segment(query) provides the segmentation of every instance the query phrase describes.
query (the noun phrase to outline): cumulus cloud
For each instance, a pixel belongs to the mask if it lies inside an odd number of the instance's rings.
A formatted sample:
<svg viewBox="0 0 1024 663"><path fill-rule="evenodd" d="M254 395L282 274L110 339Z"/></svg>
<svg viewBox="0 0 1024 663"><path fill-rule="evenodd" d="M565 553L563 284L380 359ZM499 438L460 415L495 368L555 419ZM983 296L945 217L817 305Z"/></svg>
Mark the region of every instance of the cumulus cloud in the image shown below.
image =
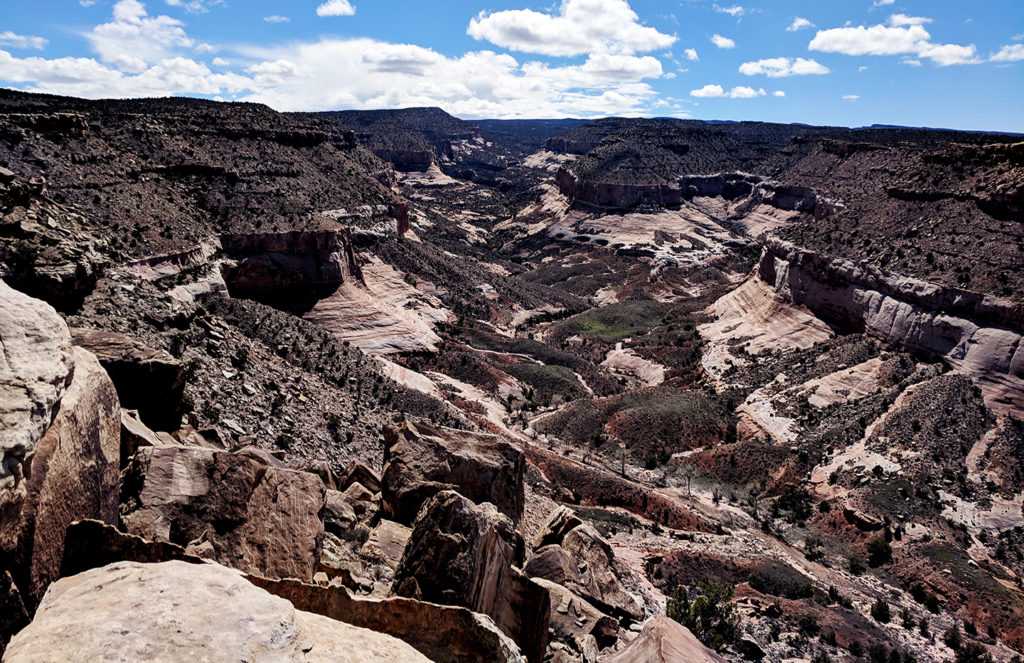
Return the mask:
<svg viewBox="0 0 1024 663"><path fill-rule="evenodd" d="M686 59L691 61L695 61L699 60L698 54L695 48L687 48L684 52Z"/></svg>
<svg viewBox="0 0 1024 663"><path fill-rule="evenodd" d="M990 61L997 62L1012 62L1024 60L1024 44L1013 44L1004 46L997 52L989 57Z"/></svg>
<svg viewBox="0 0 1024 663"><path fill-rule="evenodd" d="M152 17L148 15L144 5L137 0L119 0L113 7L112 21L95 26L87 36L94 52L104 61L125 72L138 74L146 70L148 66L166 59L178 49L192 47L194 43L185 32L182 21L163 15Z"/></svg>
<svg viewBox="0 0 1024 663"><path fill-rule="evenodd" d="M638 17L626 0L563 0L555 13L545 13L527 9L490 12L482 11L470 21L466 32L475 39L487 41L501 47L516 51L563 57L600 52L606 52L627 55L670 47L678 38L641 24Z"/></svg>
<svg viewBox="0 0 1024 663"><path fill-rule="evenodd" d="M739 66L739 72L749 76L763 74L771 78L777 78L798 75L817 75L828 74L830 70L813 59L778 57L743 63Z"/></svg>
<svg viewBox="0 0 1024 663"><path fill-rule="evenodd" d="M787 94L783 91L781 90L777 90L773 92L773 96L778 97L785 97L786 95Z"/></svg>
<svg viewBox="0 0 1024 663"><path fill-rule="evenodd" d="M271 23L286 23L291 21L290 17L278 15L263 16L263 21Z"/></svg>
<svg viewBox="0 0 1024 663"><path fill-rule="evenodd" d="M807 19L802 17L796 17L790 25L790 26L786 28L786 31L798 31L802 29L815 27L814 23Z"/></svg>
<svg viewBox="0 0 1024 663"><path fill-rule="evenodd" d="M938 66L980 63L975 45L940 44L932 43L930 34L922 25L932 19L896 14L890 17L888 25L844 27L818 31L809 44L810 50L851 55L905 55L931 59Z"/></svg>
<svg viewBox="0 0 1024 663"><path fill-rule="evenodd" d="M231 56L213 58L209 66L188 56L199 49L179 22L164 16L150 17L141 1L121 0L114 5L112 18L88 34L97 54L95 58L20 58L0 49L0 83L28 91L73 95L87 98L158 96L186 94L265 103L282 111L422 106L439 106L462 117L548 117L650 114L658 97L648 80L665 76L659 58L606 50L590 53L582 63L560 66L538 61L520 61L508 54L482 51L449 56L412 44L398 44L369 39L331 38L272 46L249 44L224 48Z"/></svg>
<svg viewBox="0 0 1024 663"><path fill-rule="evenodd" d="M860 96L856 94L846 94L848 95L843 95L842 99L848 101L854 101L859 100Z"/></svg>
<svg viewBox="0 0 1024 663"><path fill-rule="evenodd" d="M730 49L735 47L735 41L716 33L709 40L717 47L721 49Z"/></svg>
<svg viewBox="0 0 1024 663"><path fill-rule="evenodd" d="M875 0L872 5L872 7L879 7L886 6L894 4L895 0Z"/></svg>
<svg viewBox="0 0 1024 663"><path fill-rule="evenodd" d="M355 15L355 7L347 0L328 0L317 7L316 12L319 17L343 16Z"/></svg>
<svg viewBox="0 0 1024 663"><path fill-rule="evenodd" d="M767 95L763 88L755 89L745 86L736 86L727 92L722 86L715 84L707 84L701 88L690 91L691 96L702 98L753 98Z"/></svg>
<svg viewBox="0 0 1024 663"><path fill-rule="evenodd" d="M43 50L49 41L43 37L26 35L19 35L9 30L0 33L0 46L12 48Z"/></svg>

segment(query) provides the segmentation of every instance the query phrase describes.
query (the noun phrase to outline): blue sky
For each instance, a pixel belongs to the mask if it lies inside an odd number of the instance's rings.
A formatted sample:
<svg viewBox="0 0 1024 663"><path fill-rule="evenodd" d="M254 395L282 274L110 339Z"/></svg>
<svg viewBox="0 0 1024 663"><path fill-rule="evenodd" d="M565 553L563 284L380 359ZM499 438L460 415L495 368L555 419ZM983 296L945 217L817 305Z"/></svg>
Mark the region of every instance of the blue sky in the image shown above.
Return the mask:
<svg viewBox="0 0 1024 663"><path fill-rule="evenodd" d="M557 0L545 4L523 0L497 0L485 3L391 0L5 0L0 5L0 86L94 98L178 95L263 102L282 111L437 105L461 117L591 117L611 115L643 115L758 120L856 126L881 123L1024 132L1024 0L777 0L770 2L695 0Z"/></svg>

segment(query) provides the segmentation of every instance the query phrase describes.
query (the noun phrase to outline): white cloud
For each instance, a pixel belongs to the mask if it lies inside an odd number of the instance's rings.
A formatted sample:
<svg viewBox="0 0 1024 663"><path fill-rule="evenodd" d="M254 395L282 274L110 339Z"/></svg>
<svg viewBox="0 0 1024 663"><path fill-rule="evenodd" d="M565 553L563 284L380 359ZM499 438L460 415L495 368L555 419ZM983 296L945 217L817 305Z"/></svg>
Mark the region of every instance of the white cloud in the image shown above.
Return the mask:
<svg viewBox="0 0 1024 663"><path fill-rule="evenodd" d="M698 54L695 48L687 48L684 52L686 59L691 61L695 61L699 60Z"/></svg>
<svg viewBox="0 0 1024 663"><path fill-rule="evenodd" d="M997 62L1012 62L1024 60L1024 44L1014 44L1004 46L996 53L990 56L990 61Z"/></svg>
<svg viewBox="0 0 1024 663"><path fill-rule="evenodd" d="M858 72L863 72L868 70L868 67L863 65L858 67Z"/></svg>
<svg viewBox="0 0 1024 663"><path fill-rule="evenodd" d="M914 67L920 67L923 65L919 59L906 57L901 60L901 64Z"/></svg>
<svg viewBox="0 0 1024 663"><path fill-rule="evenodd" d="M730 49L735 47L735 41L719 34L714 34L709 40L717 47L721 49Z"/></svg>
<svg viewBox="0 0 1024 663"><path fill-rule="evenodd" d="M859 100L860 96L856 94L846 94L848 95L843 95L842 99L848 101L854 101Z"/></svg>
<svg viewBox="0 0 1024 663"><path fill-rule="evenodd" d="M926 17L916 17L903 14L894 14L889 17L887 22L889 26L894 27L917 25L922 25L933 22L933 19Z"/></svg>
<svg viewBox="0 0 1024 663"><path fill-rule="evenodd" d="M231 61L218 57L217 57L212 60L212 65L220 67L226 67L231 65Z"/></svg>
<svg viewBox="0 0 1024 663"><path fill-rule="evenodd" d="M753 98L767 94L763 88L756 90L750 87L744 86L737 86L726 92L722 86L715 84L707 84L701 88L693 90L689 93L694 97L705 98Z"/></svg>
<svg viewBox="0 0 1024 663"><path fill-rule="evenodd" d="M165 0L167 5L183 9L187 12L193 14L197 14L208 13L207 1L212 5L224 5L224 0Z"/></svg>
<svg viewBox="0 0 1024 663"><path fill-rule="evenodd" d="M872 5L872 7L879 7L886 6L894 4L895 0L875 0Z"/></svg>
<svg viewBox="0 0 1024 663"><path fill-rule="evenodd" d="M778 97L785 97L786 95L787 94L783 91L781 90L777 90L773 92L773 96Z"/></svg>
<svg viewBox="0 0 1024 663"><path fill-rule="evenodd" d="M317 15L322 17L337 16L350 16L355 14L355 7L347 0L328 0L317 7L316 11Z"/></svg>
<svg viewBox="0 0 1024 663"><path fill-rule="evenodd" d="M830 70L813 59L778 57L743 63L739 66L739 72L749 76L763 74L771 78L777 78L798 75L815 75L828 74Z"/></svg>
<svg viewBox="0 0 1024 663"><path fill-rule="evenodd" d="M80 7L81 6L87 8L92 6L96 4L97 0L79 0Z"/></svg>
<svg viewBox="0 0 1024 663"><path fill-rule="evenodd" d="M796 17L793 21L790 26L786 28L786 31L798 31L805 28L812 28L816 26L809 20L805 18L801 17Z"/></svg>
<svg viewBox="0 0 1024 663"><path fill-rule="evenodd" d="M28 49L43 50L49 41L43 37L17 34L9 30L0 33L0 47L6 47L22 49Z"/></svg>
<svg viewBox="0 0 1024 663"><path fill-rule="evenodd" d="M279 15L271 15L269 16L264 16L263 21L271 23L286 23L291 21L290 17L283 16Z"/></svg>
<svg viewBox="0 0 1024 663"><path fill-rule="evenodd" d="M690 94L695 97L710 98L721 97L725 95L724 89L720 85L712 84L707 84L701 88L693 90L691 90Z"/></svg>
<svg viewBox="0 0 1024 663"><path fill-rule="evenodd" d="M606 52L627 55L670 47L678 39L673 35L664 34L655 29L641 24L638 17L626 0L563 0L555 13L544 13L527 9L490 12L482 11L470 21L466 32L475 39L487 41L509 50L563 57L600 52Z"/></svg>
<svg viewBox="0 0 1024 663"><path fill-rule="evenodd" d="M128 73L142 73L150 65L168 58L176 49L191 47L195 44L185 32L180 21L164 15L153 17L148 16L144 4L136 0L120 0L113 7L113 19L109 22L95 26L86 36L100 59Z"/></svg>
<svg viewBox="0 0 1024 663"><path fill-rule="evenodd" d="M744 15L746 11L743 6L735 5L728 7L722 7L716 3L712 6L716 12L728 14L734 17L738 17Z"/></svg>
<svg viewBox="0 0 1024 663"><path fill-rule="evenodd" d="M975 45L937 44L930 42L931 36L922 24L931 20L923 17L909 17L899 13L890 17L888 26L884 25L844 27L818 31L809 44L809 50L852 55L907 55L930 59L938 66L961 64L972 64L980 62Z"/></svg>

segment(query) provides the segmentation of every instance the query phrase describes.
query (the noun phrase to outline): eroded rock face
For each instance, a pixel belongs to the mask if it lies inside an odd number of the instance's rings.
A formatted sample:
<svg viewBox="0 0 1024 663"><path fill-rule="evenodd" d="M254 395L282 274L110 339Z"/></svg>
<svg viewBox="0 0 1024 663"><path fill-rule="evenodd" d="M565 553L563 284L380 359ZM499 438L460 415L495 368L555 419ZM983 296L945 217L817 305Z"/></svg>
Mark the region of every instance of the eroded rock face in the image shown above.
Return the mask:
<svg viewBox="0 0 1024 663"><path fill-rule="evenodd" d="M941 286L887 272L878 268L805 250L781 240L771 239L767 244L758 268L758 278L772 287L785 299L806 307L825 320L855 329L909 349L943 357L964 373L979 380L989 406L1004 411L1024 411L1024 310L1021 305L978 293Z"/></svg>
<svg viewBox="0 0 1024 663"><path fill-rule="evenodd" d="M51 423L59 402L72 376L71 343L67 328L57 312L44 303L18 292L0 280L0 342L4 348L0 360L0 470L0 523L6 523L24 498L22 481L25 473L21 465L33 455L37 443Z"/></svg>
<svg viewBox="0 0 1024 663"><path fill-rule="evenodd" d="M408 524L414 520L427 499L443 490L454 490L477 503L489 502L516 524L521 520L524 507L524 486L525 458L520 450L497 436L437 427L425 422L406 422L401 428L385 427L385 465L383 470L381 495L384 512L397 521Z"/></svg>
<svg viewBox="0 0 1024 663"><path fill-rule="evenodd" d="M27 481L27 497L21 519L20 546L22 572L28 571L27 581L23 586L33 607L41 598L48 585L59 576L66 529L75 520L94 518L113 524L117 519L120 430L120 409L113 385L95 357L81 348L73 348L74 376L60 403L60 409L53 423L39 442L32 463L32 475Z"/></svg>
<svg viewBox="0 0 1024 663"><path fill-rule="evenodd" d="M294 609L290 602L265 592L247 581L241 573L218 565L171 561L158 564L118 563L60 580L50 588L32 623L14 638L6 653L4 661L99 660L116 661L251 660L298 661L402 662L417 663L430 660L397 638Z"/></svg>
<svg viewBox="0 0 1024 663"><path fill-rule="evenodd" d="M326 489L317 475L267 465L251 456L202 448L164 445L142 448L126 470L122 491L121 521L128 532L159 541L169 541L187 547L190 552L248 572L273 577L290 577L311 580L320 556L324 529L320 516L326 502Z"/></svg>
<svg viewBox="0 0 1024 663"><path fill-rule="evenodd" d="M72 342L96 355L114 383L121 402L125 408L138 410L140 419L152 429L164 431L178 430L184 410L182 402L185 383L185 374L182 364L165 353L156 351L137 340L122 334L98 329L72 328Z"/></svg>
<svg viewBox="0 0 1024 663"><path fill-rule="evenodd" d="M688 629L667 617L655 617L645 625L640 635L625 648L619 652L602 657L601 663L724 663L724 659L704 646Z"/></svg>
<svg viewBox="0 0 1024 663"><path fill-rule="evenodd" d="M536 583L548 591L551 599L550 625L556 639L572 647L582 653L587 647L587 636L591 637L599 650L615 644L619 625L614 619L602 613L589 603L559 584L543 579L535 579Z"/></svg>
<svg viewBox="0 0 1024 663"><path fill-rule="evenodd" d="M433 496L423 507L413 527L413 531L395 578L395 591L398 595L434 602L463 606L490 616L502 631L514 640L530 661L540 661L546 648L550 601L547 591L531 581L517 568L523 561L524 545L512 522L491 504L476 505L454 491L443 491Z"/></svg>

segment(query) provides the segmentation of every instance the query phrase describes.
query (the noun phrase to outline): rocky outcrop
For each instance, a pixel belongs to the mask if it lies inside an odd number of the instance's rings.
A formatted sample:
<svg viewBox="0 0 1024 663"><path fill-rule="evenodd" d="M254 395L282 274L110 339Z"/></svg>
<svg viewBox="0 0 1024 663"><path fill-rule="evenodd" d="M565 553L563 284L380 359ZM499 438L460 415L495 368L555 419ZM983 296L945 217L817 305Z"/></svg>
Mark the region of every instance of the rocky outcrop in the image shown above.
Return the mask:
<svg viewBox="0 0 1024 663"><path fill-rule="evenodd" d="M296 609L290 603L249 583L241 573L218 565L171 561L158 564L118 563L60 580L50 588L32 623L12 640L4 659L11 663L54 660L161 661L204 660L345 661L364 663L428 662L426 657L396 638Z"/></svg>
<svg viewBox="0 0 1024 663"><path fill-rule="evenodd" d="M19 290L44 300L62 311L73 311L93 289L109 262L103 255L106 245L84 229L84 217L57 203L44 194L45 184L41 177L30 182L19 179L10 171L0 167L0 277Z"/></svg>
<svg viewBox="0 0 1024 663"><path fill-rule="evenodd" d="M66 527L77 518L97 518L112 522L116 521L120 427L120 408L114 387L95 357L83 349L71 347L70 335L57 313L49 305L16 292L0 281L0 341L4 350L0 365L0 446L4 455L0 473L0 561L13 584L7 598L17 595L31 612L50 582L59 573ZM11 634L0 633L0 643Z"/></svg>
<svg viewBox="0 0 1024 663"><path fill-rule="evenodd" d="M945 358L957 369L980 381L990 406L1001 410L1024 411L1024 305L961 289L945 287L892 273L870 265L832 257L802 249L777 238L767 242L756 276L775 290L782 298L805 307L826 321L868 334L899 346Z"/></svg>
<svg viewBox="0 0 1024 663"><path fill-rule="evenodd" d="M299 314L306 313L319 301L336 290L342 283L363 278L355 257L350 232L346 229L333 231L231 234L221 236L220 240L224 253L231 259L222 265L221 271L231 296L252 299L277 308Z"/></svg>
<svg viewBox="0 0 1024 663"><path fill-rule="evenodd" d="M73 344L84 348L97 357L113 382L122 406L137 411L142 422L152 429L163 431L177 430L181 425L184 412L183 399L185 383L185 372L181 363L165 353L154 350L137 340L122 334L98 329L71 328Z"/></svg>
<svg viewBox="0 0 1024 663"><path fill-rule="evenodd" d="M525 573L532 578L541 578L561 585L589 601L606 613L630 622L642 619L643 613L636 601L624 588L615 571L615 555L607 541L592 527L581 522L567 509L563 507L555 511L538 533L536 542L543 545L539 547L524 568Z"/></svg>
<svg viewBox="0 0 1024 663"><path fill-rule="evenodd" d="M476 505L454 491L436 493L421 509L395 579L395 591L398 595L434 602L463 606L490 616L502 631L512 638L531 662L541 661L546 647L550 600L547 591L528 579L518 568L523 562L524 544L511 521L490 504Z"/></svg>
<svg viewBox="0 0 1024 663"><path fill-rule="evenodd" d="M308 581L313 577L320 554L324 531L320 516L326 500L326 489L317 475L271 466L250 455L193 447L165 445L141 448L126 470L122 487L121 521L128 532L159 541L169 541L186 547L192 553L252 573L273 577L293 577Z"/></svg>
<svg viewBox="0 0 1024 663"><path fill-rule="evenodd" d="M724 663L724 659L706 647L685 627L667 617L655 617L645 625L640 635L624 649L600 658L601 663Z"/></svg>
<svg viewBox="0 0 1024 663"><path fill-rule="evenodd" d="M463 607L442 605L400 597L381 599L353 598L343 586L320 587L291 580L270 580L250 576L249 581L293 603L296 608L390 635L404 641L436 663L527 663L516 644L497 627L491 618Z"/></svg>
<svg viewBox="0 0 1024 663"><path fill-rule="evenodd" d="M516 524L521 520L524 507L524 486L525 458L519 449L497 436L438 427L423 421L407 422L400 427L386 427L384 432L385 444L381 494L383 510L393 519L408 524L415 519L422 506L431 496L446 490L454 490L477 503L489 502Z"/></svg>
<svg viewBox="0 0 1024 663"><path fill-rule="evenodd" d="M589 179L578 176L571 168L560 167L556 175L556 180L562 194L569 198L576 206L595 209L610 210L628 210L642 205L666 208L678 208L682 202L682 192L678 183L674 182L639 184Z"/></svg>
<svg viewBox="0 0 1024 663"><path fill-rule="evenodd" d="M550 626L554 639L566 644L581 653L591 648L596 651L613 645L617 641L618 623L612 618L602 613L585 600L574 594L563 586L544 579L534 579L536 583L548 591L551 601Z"/></svg>

